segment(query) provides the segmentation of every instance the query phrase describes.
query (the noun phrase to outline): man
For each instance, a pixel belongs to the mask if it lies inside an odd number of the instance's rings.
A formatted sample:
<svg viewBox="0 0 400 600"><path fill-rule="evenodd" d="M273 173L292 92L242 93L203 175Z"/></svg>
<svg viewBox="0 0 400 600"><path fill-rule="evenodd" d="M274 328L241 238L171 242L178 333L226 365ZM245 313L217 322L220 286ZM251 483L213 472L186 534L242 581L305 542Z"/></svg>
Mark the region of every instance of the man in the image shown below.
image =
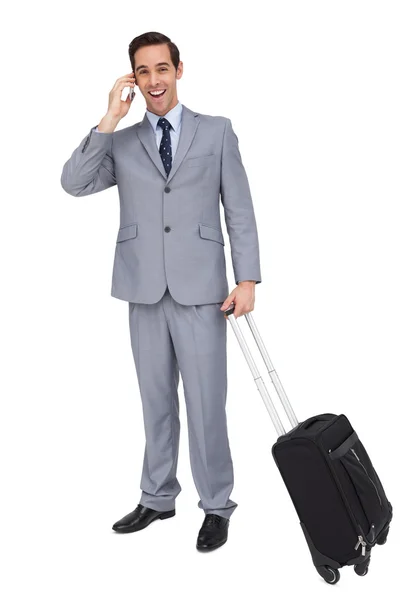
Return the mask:
<svg viewBox="0 0 400 600"><path fill-rule="evenodd" d="M107 113L82 141L62 168L61 184L65 191L74 196L93 194L117 184L120 198L120 222L115 251L111 295L128 302L131 342L142 402L146 441L141 482L142 495L136 508L112 526L116 532L125 533L143 529L156 519L165 519L175 515L175 499L182 490L176 476L180 429L178 397L179 372L182 377L188 421L190 458L193 477L200 499L198 506L206 513L195 544L198 550L213 550L226 542L230 517L237 505L230 497L234 482L225 411L227 387L226 338L227 321L224 312L233 301L235 318L254 309L255 285L261 281L258 236L249 185L230 120L224 117L204 115L191 110L177 100L177 82L184 72L178 49L168 37L156 32L149 32L135 38L128 47L133 72L118 79L110 93ZM124 102L120 96L124 88L137 86L145 99L147 108L143 121L115 132L116 125L128 112L132 101L129 94ZM219 201L220 194L230 241L236 288L228 295L223 235L220 222Z"/></svg>

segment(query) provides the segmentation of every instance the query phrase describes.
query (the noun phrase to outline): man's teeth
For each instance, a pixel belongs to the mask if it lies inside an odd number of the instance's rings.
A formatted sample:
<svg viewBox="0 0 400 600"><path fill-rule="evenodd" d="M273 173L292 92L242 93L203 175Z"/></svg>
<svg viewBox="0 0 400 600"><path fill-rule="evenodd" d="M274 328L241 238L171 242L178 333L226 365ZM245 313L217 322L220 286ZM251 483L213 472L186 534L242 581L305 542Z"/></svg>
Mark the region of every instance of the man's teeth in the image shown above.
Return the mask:
<svg viewBox="0 0 400 600"><path fill-rule="evenodd" d="M165 90L162 90L158 92L150 92L149 91L150 95L158 96L162 94Z"/></svg>

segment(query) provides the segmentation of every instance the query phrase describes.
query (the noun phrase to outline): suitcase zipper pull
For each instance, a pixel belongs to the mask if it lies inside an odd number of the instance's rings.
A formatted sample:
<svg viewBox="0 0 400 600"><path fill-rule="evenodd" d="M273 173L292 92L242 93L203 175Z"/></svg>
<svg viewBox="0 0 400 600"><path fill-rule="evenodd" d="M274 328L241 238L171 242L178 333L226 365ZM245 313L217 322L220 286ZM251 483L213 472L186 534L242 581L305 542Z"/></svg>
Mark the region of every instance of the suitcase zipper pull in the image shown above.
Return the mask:
<svg viewBox="0 0 400 600"><path fill-rule="evenodd" d="M355 550L357 550L361 543L362 549L362 553L361 551L362 556L365 556L366 554L366 542L364 541L362 536L358 536L358 540L356 546L355 545Z"/></svg>

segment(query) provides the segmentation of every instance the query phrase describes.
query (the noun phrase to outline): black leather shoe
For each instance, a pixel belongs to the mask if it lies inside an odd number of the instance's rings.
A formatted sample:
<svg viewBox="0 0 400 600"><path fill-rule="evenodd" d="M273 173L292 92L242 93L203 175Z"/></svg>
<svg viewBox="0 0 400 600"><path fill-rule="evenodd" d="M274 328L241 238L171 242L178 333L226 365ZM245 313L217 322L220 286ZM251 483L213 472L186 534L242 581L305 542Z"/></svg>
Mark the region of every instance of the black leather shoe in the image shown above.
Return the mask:
<svg viewBox="0 0 400 600"><path fill-rule="evenodd" d="M138 531L145 528L153 521L157 519L166 519L175 516L175 509L161 512L151 509L140 504L136 508L136 509L115 523L112 527L113 530L119 533L126 533Z"/></svg>
<svg viewBox="0 0 400 600"><path fill-rule="evenodd" d="M206 514L206 515L198 535L196 546L197 550L204 551L208 551L213 550L223 545L227 541L228 535L229 519L212 513Z"/></svg>

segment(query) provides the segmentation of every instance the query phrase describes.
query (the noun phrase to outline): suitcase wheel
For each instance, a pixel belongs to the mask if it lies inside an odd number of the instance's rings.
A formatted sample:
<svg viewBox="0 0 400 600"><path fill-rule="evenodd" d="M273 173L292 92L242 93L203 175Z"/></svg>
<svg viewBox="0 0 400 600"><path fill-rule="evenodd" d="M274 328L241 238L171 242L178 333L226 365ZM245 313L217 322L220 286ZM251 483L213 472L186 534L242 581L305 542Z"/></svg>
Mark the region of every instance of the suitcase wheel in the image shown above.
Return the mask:
<svg viewBox="0 0 400 600"><path fill-rule="evenodd" d="M370 557L369 555L368 559L363 562L359 564L354 565L354 570L356 574L360 576L364 576L368 573L368 569L370 561Z"/></svg>
<svg viewBox="0 0 400 600"><path fill-rule="evenodd" d="M326 582L332 585L337 583L338 582L340 578L340 574L339 570L328 566L318 566L316 568L319 574L325 581Z"/></svg>

